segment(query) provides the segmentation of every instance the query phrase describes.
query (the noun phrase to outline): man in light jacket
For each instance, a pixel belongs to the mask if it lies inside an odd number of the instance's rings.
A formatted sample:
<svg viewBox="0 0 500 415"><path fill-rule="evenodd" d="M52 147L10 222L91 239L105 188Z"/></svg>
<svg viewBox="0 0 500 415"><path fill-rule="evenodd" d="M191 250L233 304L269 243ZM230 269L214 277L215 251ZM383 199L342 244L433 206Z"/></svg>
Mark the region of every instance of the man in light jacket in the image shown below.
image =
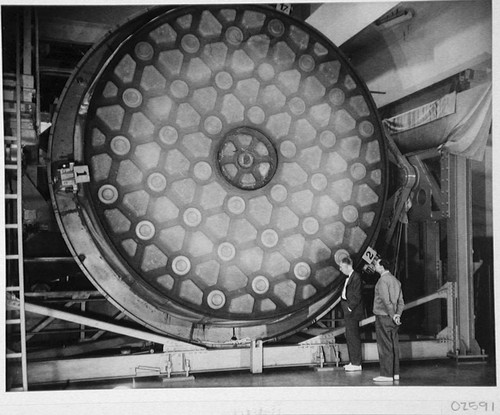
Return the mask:
<svg viewBox="0 0 500 415"><path fill-rule="evenodd" d="M374 262L375 271L379 273L380 277L375 287L373 308L373 312L376 318L375 324L377 344L380 364L380 376L374 378L374 382L390 382L399 380L399 343L398 330L401 323L401 317L404 307L404 301L400 282L389 272L389 262L383 259L379 259Z"/></svg>

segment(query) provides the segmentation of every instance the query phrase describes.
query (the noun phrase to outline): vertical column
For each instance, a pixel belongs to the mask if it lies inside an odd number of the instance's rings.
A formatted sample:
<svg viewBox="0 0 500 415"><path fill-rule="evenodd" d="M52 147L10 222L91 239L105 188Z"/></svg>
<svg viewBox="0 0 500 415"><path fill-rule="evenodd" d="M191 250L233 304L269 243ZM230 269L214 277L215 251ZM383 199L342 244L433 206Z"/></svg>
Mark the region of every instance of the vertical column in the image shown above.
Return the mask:
<svg viewBox="0 0 500 415"><path fill-rule="evenodd" d="M263 344L261 340L254 340L251 342L250 355L250 359L251 365L250 370L252 374L258 373L262 373L263 369Z"/></svg>
<svg viewBox="0 0 500 415"><path fill-rule="evenodd" d="M32 75L32 43L31 39L32 35L31 16L31 10L29 7L24 10L23 19L23 75Z"/></svg>
<svg viewBox="0 0 500 415"><path fill-rule="evenodd" d="M439 222L435 221L426 221L422 223L424 246L425 246L424 255L425 255L424 262L425 267L424 272L425 296L435 292L442 286L441 277L440 254L440 229ZM439 301L433 301L424 304L425 316L424 324L427 330L431 333L438 333L441 329L441 305Z"/></svg>
<svg viewBox="0 0 500 415"><path fill-rule="evenodd" d="M448 263L448 279L457 283L457 304L458 310L457 315L458 319L457 323L459 343L458 347L461 355L470 354L480 354L480 349L475 339L474 314L472 244L472 204L470 162L465 158L449 154L442 155L449 158L449 217L447 227Z"/></svg>

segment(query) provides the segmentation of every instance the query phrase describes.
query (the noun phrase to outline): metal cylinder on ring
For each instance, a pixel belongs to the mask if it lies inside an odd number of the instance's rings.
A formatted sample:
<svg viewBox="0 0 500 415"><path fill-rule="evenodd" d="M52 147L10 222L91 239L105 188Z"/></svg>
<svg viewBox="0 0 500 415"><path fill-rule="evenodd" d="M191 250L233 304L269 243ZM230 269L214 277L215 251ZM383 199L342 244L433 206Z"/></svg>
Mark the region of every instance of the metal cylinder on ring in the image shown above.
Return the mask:
<svg viewBox="0 0 500 415"><path fill-rule="evenodd" d="M322 35L305 24L267 7L222 5L181 7L171 10L155 9L128 23L100 43L84 58L61 98L50 139L51 181L59 165L69 159L89 166L91 181L75 195L51 189L55 212L66 242L89 279L118 307L145 326L177 338L211 346L224 346L235 334L238 339L276 339L292 333L325 312L338 295L342 279L337 264L346 254L358 258L376 235L385 198L387 166L382 129L370 93L339 50Z"/></svg>

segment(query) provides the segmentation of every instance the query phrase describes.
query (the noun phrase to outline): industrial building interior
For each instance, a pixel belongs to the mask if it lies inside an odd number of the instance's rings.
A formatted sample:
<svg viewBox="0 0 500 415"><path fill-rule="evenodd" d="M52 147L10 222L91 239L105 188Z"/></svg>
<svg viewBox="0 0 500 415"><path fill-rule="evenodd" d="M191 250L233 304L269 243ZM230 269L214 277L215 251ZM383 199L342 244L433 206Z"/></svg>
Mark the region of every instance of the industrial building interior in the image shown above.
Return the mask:
<svg viewBox="0 0 500 415"><path fill-rule="evenodd" d="M400 330L401 380L391 386L497 386L493 244L492 81L492 1L462 1L354 2L259 4L13 6L1 5L4 133L4 246L5 332L5 383L7 392L54 390L314 386L372 386L379 369L372 305L377 276L370 265L374 255L389 260L402 286L406 305ZM363 372L346 374L341 367L349 362L339 301L344 277L339 271L340 259L349 255L362 276L366 318L361 321Z"/></svg>

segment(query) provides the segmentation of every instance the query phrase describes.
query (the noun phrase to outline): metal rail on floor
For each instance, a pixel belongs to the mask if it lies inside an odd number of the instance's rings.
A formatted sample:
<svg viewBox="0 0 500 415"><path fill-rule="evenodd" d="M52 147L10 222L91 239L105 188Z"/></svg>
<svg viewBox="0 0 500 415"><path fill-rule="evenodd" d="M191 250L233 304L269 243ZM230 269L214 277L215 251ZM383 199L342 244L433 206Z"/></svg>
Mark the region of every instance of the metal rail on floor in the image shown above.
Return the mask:
<svg viewBox="0 0 500 415"><path fill-rule="evenodd" d="M131 378L158 376L166 379L193 378L192 374L199 373L242 370L247 370L253 373L262 373L264 369L283 367L297 367L306 366L318 368L325 367L325 346L330 348L331 344L263 347L262 341L253 341L249 347L228 349L198 350L125 355L72 359L61 359L38 362L29 362L29 384L52 384L64 382L93 381L106 379Z"/></svg>
<svg viewBox="0 0 500 415"><path fill-rule="evenodd" d="M25 303L26 311L93 327L164 345L164 352L85 358L71 358L67 357L63 360L47 360L40 362L29 362L29 382L35 384L48 384L70 381L91 381L114 378L135 378L149 376L158 376L166 379L173 378L193 379L192 373L239 370L248 370L252 373L262 373L264 369L283 367L305 366L320 369L334 369L340 367L341 355L347 356L346 345L335 343L335 337L343 333L343 328L336 329L297 345L282 346L274 345L264 345L262 341L254 341L244 346L221 349L209 350L186 343L176 341L164 336L113 324L34 304ZM442 358L446 357L450 338L446 337L441 341L414 341L401 343L401 359ZM439 298L453 298L453 283L448 283L437 292L406 305L406 310ZM376 343L363 343L364 362L377 361ZM362 325L372 324L374 318L363 319ZM19 302L9 301L8 307L19 307ZM453 315L453 310L449 310L449 314Z"/></svg>

